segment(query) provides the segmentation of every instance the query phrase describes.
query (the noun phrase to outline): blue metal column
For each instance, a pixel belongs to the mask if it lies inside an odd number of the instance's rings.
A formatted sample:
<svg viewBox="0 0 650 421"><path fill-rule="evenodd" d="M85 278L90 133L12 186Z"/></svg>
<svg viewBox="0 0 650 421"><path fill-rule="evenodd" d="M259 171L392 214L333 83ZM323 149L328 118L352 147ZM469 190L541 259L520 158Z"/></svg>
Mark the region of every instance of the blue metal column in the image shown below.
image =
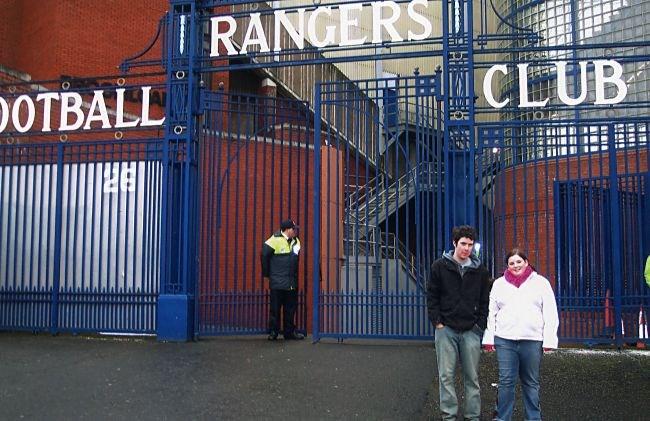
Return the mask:
<svg viewBox="0 0 650 421"><path fill-rule="evenodd" d="M614 326L615 344L619 349L623 346L622 305L622 287L623 283L622 274L623 270L622 261L623 257L621 251L624 243L622 239L620 223L621 219L619 205L618 166L616 150L616 136L615 129L613 124L608 124L608 148L609 166L610 204L611 222L610 226L611 232L612 256L612 274L614 314Z"/></svg>
<svg viewBox="0 0 650 421"><path fill-rule="evenodd" d="M165 44L168 100L166 106L166 121L163 166L163 199L162 222L163 237L161 251L161 292L158 300L157 325L157 338L164 341L186 341L193 338L195 295L197 272L197 262L198 184L197 153L198 136L196 120L199 113L200 79L196 58L200 53L202 32L195 0L170 0L169 24L170 30Z"/></svg>
<svg viewBox="0 0 650 421"><path fill-rule="evenodd" d="M476 225L475 201L477 196L474 191L475 181L474 159L475 149L474 118L473 40L472 15L472 1L462 0L449 0L442 3L443 9L443 81L445 101L444 142L443 150L445 165L444 171L445 183L445 244L449 244L449 237L452 227L463 224Z"/></svg>
<svg viewBox="0 0 650 421"><path fill-rule="evenodd" d="M314 125L314 177L313 192L314 208L312 228L314 233L316 233L313 247L312 260L313 268L312 277L313 281L312 290L312 338L314 343L320 339L320 315L321 311L320 306L321 278L322 271L321 264L320 235L322 235L321 226L321 155L320 145L323 144L321 137L322 136L321 115L321 84L316 84L314 97L315 101L314 108L315 112Z"/></svg>
<svg viewBox="0 0 650 421"><path fill-rule="evenodd" d="M61 277L61 240L63 205L63 188L64 170L65 166L64 161L64 145L60 144L57 147L56 186L56 204L54 236L54 253L53 260L54 264L51 303L51 320L50 331L53 335L59 333L59 296Z"/></svg>

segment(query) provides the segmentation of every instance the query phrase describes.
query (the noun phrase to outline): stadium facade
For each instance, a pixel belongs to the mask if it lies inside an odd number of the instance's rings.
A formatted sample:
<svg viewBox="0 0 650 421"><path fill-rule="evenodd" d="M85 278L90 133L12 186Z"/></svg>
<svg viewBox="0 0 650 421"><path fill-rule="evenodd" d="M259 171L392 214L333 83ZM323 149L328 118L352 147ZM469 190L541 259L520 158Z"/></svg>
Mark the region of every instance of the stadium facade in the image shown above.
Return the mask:
<svg viewBox="0 0 650 421"><path fill-rule="evenodd" d="M430 1L338 2L166 1L99 4L2 0L1 43L0 142L2 146L0 229L0 295L4 304L0 317L3 328L32 330L155 333L162 339L181 340L212 335L263 333L268 303L259 268L259 246L283 217L292 216L301 226L305 249L301 262L300 328L318 337L431 338L424 296L429 263L449 247L452 226L466 222L479 227L482 258L496 277L503 268L503 253L515 244L526 248L536 267L553 281L563 319L561 338L594 343L637 339L639 311L649 304L642 280L642 261L650 250L650 229L639 223L648 217L648 25L643 19L648 1Z"/></svg>

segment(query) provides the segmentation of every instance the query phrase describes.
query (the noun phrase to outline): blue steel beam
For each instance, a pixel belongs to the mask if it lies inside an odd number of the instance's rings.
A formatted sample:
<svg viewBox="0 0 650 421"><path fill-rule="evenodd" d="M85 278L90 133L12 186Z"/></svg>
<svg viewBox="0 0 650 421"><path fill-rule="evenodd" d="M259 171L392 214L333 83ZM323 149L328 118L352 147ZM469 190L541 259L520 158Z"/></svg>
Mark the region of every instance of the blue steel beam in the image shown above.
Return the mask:
<svg viewBox="0 0 650 421"><path fill-rule="evenodd" d="M612 265L612 274L614 310L614 320L615 328L614 330L616 346L620 349L623 345L623 333L622 300L621 295L623 288L622 261L623 259L621 247L613 247L611 259ZM612 152L616 150L616 138L614 124L609 124L608 130L609 170L610 200L611 221L620 221L619 196L618 165L617 154ZM611 240L613 244L624 244L621 228L619 223L610 223L611 235Z"/></svg>
<svg viewBox="0 0 650 421"><path fill-rule="evenodd" d="M445 104L444 133L444 158L447 163L444 176L445 180L445 235L445 244L451 244L449 237L453 227L462 224L477 225L475 207L474 179L475 125L474 100L473 58L474 46L469 40L473 39L473 25L471 17L473 13L472 1L458 0L449 0L442 3L443 29L443 68L447 70L443 74L443 92Z"/></svg>
<svg viewBox="0 0 650 421"><path fill-rule="evenodd" d="M198 210L197 133L197 120L200 108L198 102L201 86L196 60L201 54L203 29L199 23L197 1L170 1L169 16L170 32L166 40L167 59L166 63L168 100L166 106L166 123L163 156L163 208L162 212L163 246L161 250L161 293L158 304L158 340L188 341L195 333L195 291L197 279L196 257L198 248L197 239Z"/></svg>

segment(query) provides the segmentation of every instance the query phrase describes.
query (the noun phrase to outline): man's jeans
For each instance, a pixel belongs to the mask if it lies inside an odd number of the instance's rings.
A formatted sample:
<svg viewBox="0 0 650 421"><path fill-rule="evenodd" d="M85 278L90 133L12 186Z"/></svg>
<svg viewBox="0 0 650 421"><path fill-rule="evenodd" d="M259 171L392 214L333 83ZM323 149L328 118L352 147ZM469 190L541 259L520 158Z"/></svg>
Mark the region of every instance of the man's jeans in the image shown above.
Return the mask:
<svg viewBox="0 0 650 421"><path fill-rule="evenodd" d="M480 389L478 376L480 353L481 330L477 327L471 330L460 332L445 326L435 330L435 343L439 381L440 401L440 407L443 420L457 420L458 402L455 389L455 375L457 363L460 358L464 380L464 394L465 398L463 415L466 420L479 420L481 407L480 400Z"/></svg>
<svg viewBox="0 0 650 421"><path fill-rule="evenodd" d="M497 420L507 421L511 419L513 411L515 396L515 389L518 379L521 377L524 408L526 420L541 420L541 411L539 397L539 380L541 360L543 351L541 341L520 340L508 340L495 336L496 355L499 368L499 379L497 413Z"/></svg>

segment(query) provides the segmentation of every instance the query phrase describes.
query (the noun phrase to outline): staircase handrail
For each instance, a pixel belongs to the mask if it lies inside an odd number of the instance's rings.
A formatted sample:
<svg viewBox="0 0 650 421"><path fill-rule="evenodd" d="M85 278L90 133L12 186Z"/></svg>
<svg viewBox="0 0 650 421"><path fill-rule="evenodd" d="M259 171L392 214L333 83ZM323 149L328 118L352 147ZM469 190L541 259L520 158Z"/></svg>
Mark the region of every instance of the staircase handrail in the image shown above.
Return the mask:
<svg viewBox="0 0 650 421"><path fill-rule="evenodd" d="M379 198L384 199L379 202L381 207L384 202L389 202L395 197L400 198L403 196L402 192L407 190L409 185L414 186L417 180L418 170L420 177L426 176L430 180L433 162L424 162L412 168L406 172L396 181L380 191L379 187L384 186L384 177L381 175L371 180L376 180L381 177L379 182L375 183L369 188L363 189L366 193L357 196L356 191L348 197L348 202L346 205L346 213L355 216L360 213L357 211L367 208L369 204L374 203ZM363 219L357 221L363 223Z"/></svg>
<svg viewBox="0 0 650 421"><path fill-rule="evenodd" d="M413 253L407 258L406 253L407 247L394 233L388 233L387 235L389 242L386 246L386 251L393 250L393 254L387 254L386 258L396 258L402 265L402 266L409 276L415 283L419 287L421 291L426 292L426 281L421 278L423 277L418 277L418 273L423 274L422 268L418 268L416 257Z"/></svg>
<svg viewBox="0 0 650 421"><path fill-rule="evenodd" d="M379 174L378 176L371 179L363 186L357 186L357 190L348 195L346 202L346 209L350 209L355 204L365 203L368 199L366 198L373 198L376 194L379 189L379 187L384 185L384 174Z"/></svg>
<svg viewBox="0 0 650 421"><path fill-rule="evenodd" d="M380 228L376 227L371 227L368 231L368 235L363 237L364 241L359 241L359 238L348 238L343 240L346 242L352 242L352 246L343 248L348 251L348 257L353 256L377 257L378 256L399 261L402 267L409 277L423 293L426 291L426 276L418 276L418 274L424 274L423 268L417 264L416 256L412 254L407 258L407 246L393 233L382 233ZM376 254L376 248L380 250Z"/></svg>

